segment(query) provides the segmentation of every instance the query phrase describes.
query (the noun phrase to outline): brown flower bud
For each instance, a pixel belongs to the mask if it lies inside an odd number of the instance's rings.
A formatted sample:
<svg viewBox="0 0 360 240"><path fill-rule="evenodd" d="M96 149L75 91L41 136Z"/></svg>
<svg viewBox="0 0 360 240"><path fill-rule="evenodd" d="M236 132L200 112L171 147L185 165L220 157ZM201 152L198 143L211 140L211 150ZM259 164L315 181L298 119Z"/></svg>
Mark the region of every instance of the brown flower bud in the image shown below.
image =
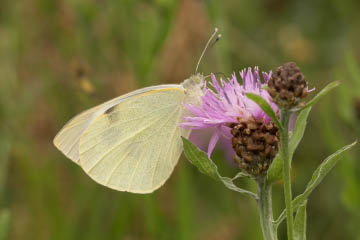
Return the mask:
<svg viewBox="0 0 360 240"><path fill-rule="evenodd" d="M235 161L241 169L255 177L266 175L268 169L278 151L279 139L279 132L275 124L271 122L267 123L262 119L247 118L249 119L239 119L238 123L231 124L232 146L235 152Z"/></svg>
<svg viewBox="0 0 360 240"><path fill-rule="evenodd" d="M304 77L304 76L294 62L289 62L277 68L275 72L272 75L268 83L268 91L271 96L276 104L281 108L285 109L289 109L298 105L301 100L306 97L308 93L308 89L307 82Z"/></svg>

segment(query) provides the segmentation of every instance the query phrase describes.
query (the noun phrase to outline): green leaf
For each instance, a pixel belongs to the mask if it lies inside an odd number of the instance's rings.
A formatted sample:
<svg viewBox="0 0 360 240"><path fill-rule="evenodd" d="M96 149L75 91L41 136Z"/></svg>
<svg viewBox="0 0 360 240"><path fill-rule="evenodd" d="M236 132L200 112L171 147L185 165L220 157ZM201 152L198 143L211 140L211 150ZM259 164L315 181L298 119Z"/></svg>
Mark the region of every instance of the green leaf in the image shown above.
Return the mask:
<svg viewBox="0 0 360 240"><path fill-rule="evenodd" d="M211 177L212 178L216 180L220 180L219 174L217 168L217 167L213 161L209 159L208 158L206 153L200 150L192 143L188 140L184 138L181 139L183 139L184 151L186 157L190 162L191 163L197 167L200 172Z"/></svg>
<svg viewBox="0 0 360 240"><path fill-rule="evenodd" d="M303 204L311 193L321 182L325 177L332 169L338 162L341 158L343 153L348 150L350 149L357 144L357 141L353 142L353 143L346 146L342 148L325 159L320 165L314 172L311 179L306 188L304 192L293 200L293 206L296 208Z"/></svg>
<svg viewBox="0 0 360 240"><path fill-rule="evenodd" d="M311 107L309 107L300 112L299 116L297 118L291 138L289 142L289 147L290 157L292 157L298 145L303 137L307 122L307 119L311 110Z"/></svg>
<svg viewBox="0 0 360 240"><path fill-rule="evenodd" d="M0 212L0 240L6 240L8 235L9 226L10 220L10 211L7 209L5 209Z"/></svg>
<svg viewBox="0 0 360 240"><path fill-rule="evenodd" d="M260 96L256 94L250 93L246 93L246 96L253 101L258 104L261 109L268 115L277 126L280 129L282 129L281 125L275 113L267 101Z"/></svg>
<svg viewBox="0 0 360 240"><path fill-rule="evenodd" d="M280 153L280 149L279 148L279 153L277 154L269 168L267 178L268 183L271 184L278 181L282 179L283 173L283 161Z"/></svg>
<svg viewBox="0 0 360 240"><path fill-rule="evenodd" d="M307 201L305 201L298 209L296 215L294 223L294 239L297 240L306 240L306 230L307 212L306 214Z"/></svg>
<svg viewBox="0 0 360 240"><path fill-rule="evenodd" d="M242 193L253 198L257 199L257 195L252 192L238 187L233 183L233 179L226 177L222 177L219 173L216 164L212 160L207 157L207 154L199 149L192 143L188 140L182 137L184 147L184 151L185 155L189 162L196 166L200 172L216 180L220 181L228 188L232 190L237 192ZM238 173L234 179L240 177Z"/></svg>
<svg viewBox="0 0 360 240"><path fill-rule="evenodd" d="M357 141L354 142L344 147L339 150L325 159L320 165L314 172L311 179L306 188L304 192L296 197L292 202L294 211L298 209L307 200L309 196L312 192L321 182L324 178L337 163L341 158L343 153L351 148L356 145ZM280 215L278 219L275 223L278 224L285 219L286 215L286 210L284 210Z"/></svg>
<svg viewBox="0 0 360 240"><path fill-rule="evenodd" d="M336 81L329 83L326 87L321 90L316 96L307 103L306 104L301 110L303 110L307 108L312 106L313 105L317 102L329 92L336 87L339 86L340 82L341 81Z"/></svg>
<svg viewBox="0 0 360 240"><path fill-rule="evenodd" d="M311 110L311 107L310 107L300 112L299 116L297 118L291 138L290 137L289 148L290 155L292 159L292 157L294 153L304 134L307 122L307 119ZM281 158L281 154L277 154L277 155L273 161L269 169L267 178L269 183L273 183L282 179L282 172L283 162Z"/></svg>

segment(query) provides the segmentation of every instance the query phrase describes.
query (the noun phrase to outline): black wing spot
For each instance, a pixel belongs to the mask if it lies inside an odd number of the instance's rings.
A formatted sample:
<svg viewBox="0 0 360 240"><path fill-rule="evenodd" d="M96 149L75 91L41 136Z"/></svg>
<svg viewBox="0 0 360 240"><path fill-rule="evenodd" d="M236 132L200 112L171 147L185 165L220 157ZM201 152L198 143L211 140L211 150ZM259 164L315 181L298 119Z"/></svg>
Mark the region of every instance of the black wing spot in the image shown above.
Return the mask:
<svg viewBox="0 0 360 240"><path fill-rule="evenodd" d="M118 114L114 114L114 113L117 109L117 105L113 106L108 109L104 112L104 114L108 120L109 125L110 125L116 121L117 121L119 117Z"/></svg>
<svg viewBox="0 0 360 240"><path fill-rule="evenodd" d="M110 114L115 110L116 106L113 106L111 107L105 111L105 114L108 115Z"/></svg>

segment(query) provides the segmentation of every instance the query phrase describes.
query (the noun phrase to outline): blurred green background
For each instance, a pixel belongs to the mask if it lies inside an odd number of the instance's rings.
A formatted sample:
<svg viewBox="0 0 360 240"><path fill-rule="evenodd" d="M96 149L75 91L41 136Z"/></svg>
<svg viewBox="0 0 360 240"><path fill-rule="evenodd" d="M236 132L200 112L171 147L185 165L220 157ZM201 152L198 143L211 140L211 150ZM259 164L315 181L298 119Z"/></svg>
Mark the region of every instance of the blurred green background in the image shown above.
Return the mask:
<svg viewBox="0 0 360 240"><path fill-rule="evenodd" d="M152 195L140 195L117 192L96 184L75 164L62 155L52 144L53 137L70 118L83 110L140 87L163 83L179 83L192 74L201 51L216 25L224 37L209 51L203 61L199 71L206 73L214 72L232 73L245 67L258 65L261 70L268 71L288 61L295 61L301 68L310 84L318 91L330 81L341 80L343 84L313 108L304 140L296 153L293 167L294 195L301 193L315 168L327 155L360 136L360 118L355 113L355 104L360 98L360 70L358 61L360 54L360 2L356 0L305 0L299 1L277 0L230 0L226 1L210 0L140 0L0 0L0 239L89 239L150 239L192 239L197 240L262 239L255 202L224 188L218 183L201 174L183 158L168 182ZM350 153L312 195L308 205L308 239L360 239L360 153L358 149ZM232 176L236 170L222 158L221 151L216 151L216 161L224 175ZM276 215L283 206L282 187L280 182L274 189ZM280 230L280 239L286 239L284 223ZM250 182L239 183L254 188Z"/></svg>

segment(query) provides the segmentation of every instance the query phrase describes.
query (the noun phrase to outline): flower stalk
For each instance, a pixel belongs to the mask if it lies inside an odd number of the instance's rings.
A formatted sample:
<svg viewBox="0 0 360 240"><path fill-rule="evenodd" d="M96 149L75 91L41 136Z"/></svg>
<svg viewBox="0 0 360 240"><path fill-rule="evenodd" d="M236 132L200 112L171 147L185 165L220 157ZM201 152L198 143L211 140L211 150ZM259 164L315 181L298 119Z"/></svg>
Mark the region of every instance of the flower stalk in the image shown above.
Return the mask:
<svg viewBox="0 0 360 240"><path fill-rule="evenodd" d="M272 186L271 184L267 184L266 179L266 177L261 177L257 179L258 189L258 197L259 197L257 201L260 218L261 227L264 239L265 240L277 240L276 227L273 222L272 198Z"/></svg>
<svg viewBox="0 0 360 240"><path fill-rule="evenodd" d="M291 161L289 153L289 126L290 112L287 110L281 110L281 117L280 121L282 126L282 130L280 132L280 143L281 145L280 150L282 155L283 163L283 171L284 191L285 203L286 207L287 219L287 230L288 240L293 240L293 214L292 201L291 178Z"/></svg>

